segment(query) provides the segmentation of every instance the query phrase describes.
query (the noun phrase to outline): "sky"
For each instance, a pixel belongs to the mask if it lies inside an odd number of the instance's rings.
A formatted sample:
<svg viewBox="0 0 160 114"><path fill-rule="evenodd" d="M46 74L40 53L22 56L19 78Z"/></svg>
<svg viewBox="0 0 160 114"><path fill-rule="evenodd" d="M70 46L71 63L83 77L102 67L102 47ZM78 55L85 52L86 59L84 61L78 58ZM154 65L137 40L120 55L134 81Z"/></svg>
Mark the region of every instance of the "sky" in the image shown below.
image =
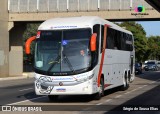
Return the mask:
<svg viewBox="0 0 160 114"><path fill-rule="evenodd" d="M160 21L137 21L137 23L141 24L145 31L146 31L146 35L147 37L150 36L160 36Z"/></svg>

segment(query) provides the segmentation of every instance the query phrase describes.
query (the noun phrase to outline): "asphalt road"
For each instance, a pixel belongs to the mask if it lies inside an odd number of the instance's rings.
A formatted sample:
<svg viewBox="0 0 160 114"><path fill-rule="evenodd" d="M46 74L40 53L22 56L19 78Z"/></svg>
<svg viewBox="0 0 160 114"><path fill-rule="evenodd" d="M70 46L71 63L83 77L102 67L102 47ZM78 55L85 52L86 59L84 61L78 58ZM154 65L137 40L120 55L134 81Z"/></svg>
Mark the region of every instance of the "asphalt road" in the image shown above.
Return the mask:
<svg viewBox="0 0 160 114"><path fill-rule="evenodd" d="M4 105L9 104L11 103L20 101L32 98L37 97L34 92L34 85L33 83L34 79L21 79L19 80L11 80L13 81L9 80L11 81L6 80L4 81L0 81L0 105Z"/></svg>
<svg viewBox="0 0 160 114"><path fill-rule="evenodd" d="M148 71L140 75L137 75L133 83L131 83L129 89L125 91L119 91L119 88L117 88L110 90L105 91L105 95L102 99L98 100L94 100L89 96L60 96L59 100L56 102L50 102L46 96L36 96L34 92L34 90L33 79L19 80L11 81L6 81L0 82L0 105L7 105L32 106L30 105L42 106L43 111L44 110L49 110L54 111L58 113L64 113L65 110L66 112L65 113L70 113L70 111L74 112L75 113L104 113L119 113L119 111L123 112L124 113L135 113L145 113L160 114L160 71L156 72L152 71ZM148 109L153 111L147 111ZM158 109L159 111L156 110ZM140 111L135 111L138 110ZM61 111L63 112L58 112Z"/></svg>

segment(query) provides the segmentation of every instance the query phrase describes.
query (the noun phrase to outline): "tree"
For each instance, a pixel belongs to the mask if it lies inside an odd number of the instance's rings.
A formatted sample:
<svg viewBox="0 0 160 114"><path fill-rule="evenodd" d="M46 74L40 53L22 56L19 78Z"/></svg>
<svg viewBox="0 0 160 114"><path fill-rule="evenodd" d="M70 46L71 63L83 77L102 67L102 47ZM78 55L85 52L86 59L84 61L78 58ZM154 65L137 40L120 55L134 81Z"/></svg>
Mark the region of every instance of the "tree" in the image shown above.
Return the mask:
<svg viewBox="0 0 160 114"><path fill-rule="evenodd" d="M153 59L155 59L160 60L160 36L152 36L148 37L148 45L150 53L150 57L148 58Z"/></svg>

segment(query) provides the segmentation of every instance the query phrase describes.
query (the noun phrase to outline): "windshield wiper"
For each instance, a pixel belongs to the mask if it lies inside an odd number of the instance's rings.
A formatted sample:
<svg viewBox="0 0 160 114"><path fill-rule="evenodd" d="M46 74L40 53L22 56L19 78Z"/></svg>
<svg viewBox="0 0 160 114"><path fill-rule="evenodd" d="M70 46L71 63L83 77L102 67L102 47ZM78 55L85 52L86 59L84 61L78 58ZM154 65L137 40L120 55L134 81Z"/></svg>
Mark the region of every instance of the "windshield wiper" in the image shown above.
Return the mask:
<svg viewBox="0 0 160 114"><path fill-rule="evenodd" d="M67 56L67 54L66 56L63 52L64 61L65 60L68 65L68 66L73 73L75 73L75 70L74 70L72 65ZM54 62L49 68L47 72L48 72L55 66L57 62ZM59 60L61 56L59 54L56 59L53 61L59 61Z"/></svg>
<svg viewBox="0 0 160 114"><path fill-rule="evenodd" d="M63 51L64 60L67 62L68 66L73 73L75 73L75 69L74 71L73 67L66 54L65 55Z"/></svg>
<svg viewBox="0 0 160 114"><path fill-rule="evenodd" d="M54 67L57 62L54 62L49 68L47 72L48 72ZM61 56L59 54L54 61L59 61L59 60Z"/></svg>

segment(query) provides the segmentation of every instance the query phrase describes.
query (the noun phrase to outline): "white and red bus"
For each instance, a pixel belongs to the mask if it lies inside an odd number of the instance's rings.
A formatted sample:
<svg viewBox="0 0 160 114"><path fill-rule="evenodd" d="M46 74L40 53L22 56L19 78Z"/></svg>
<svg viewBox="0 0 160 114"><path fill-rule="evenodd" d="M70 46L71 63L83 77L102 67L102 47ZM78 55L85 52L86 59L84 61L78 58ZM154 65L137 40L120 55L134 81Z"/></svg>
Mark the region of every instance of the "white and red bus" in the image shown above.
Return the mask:
<svg viewBox="0 0 160 114"><path fill-rule="evenodd" d="M80 17L56 18L45 21L41 24L38 29L37 36L32 37L27 40L26 45L26 53L30 55L30 43L34 40L36 40L35 51L35 91L37 95L48 95L49 99L53 100L57 99L59 95L89 95L94 94L96 99L100 99L104 95L104 91L113 88L120 86L124 90L128 88L130 82L134 80L134 60L135 56L134 45L134 41L132 33L120 27L113 23L95 16L84 16Z"/></svg>

